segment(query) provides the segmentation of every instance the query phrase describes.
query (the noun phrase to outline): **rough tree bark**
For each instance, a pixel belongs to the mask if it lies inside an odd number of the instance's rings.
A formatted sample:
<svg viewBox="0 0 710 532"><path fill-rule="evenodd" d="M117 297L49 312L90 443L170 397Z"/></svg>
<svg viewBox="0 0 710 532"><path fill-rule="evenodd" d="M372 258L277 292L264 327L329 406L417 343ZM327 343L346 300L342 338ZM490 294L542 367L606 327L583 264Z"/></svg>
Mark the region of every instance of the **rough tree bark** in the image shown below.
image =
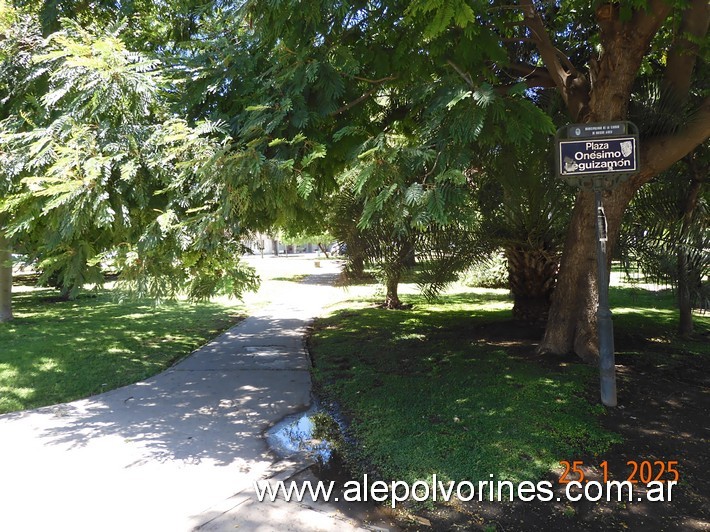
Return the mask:
<svg viewBox="0 0 710 532"><path fill-rule="evenodd" d="M388 309L397 309L402 308L402 304L398 296L398 287L400 280L400 275L397 273L388 273L386 279L386 296L384 304L384 307Z"/></svg>
<svg viewBox="0 0 710 532"><path fill-rule="evenodd" d="M559 354L574 352L584 360L593 361L598 355L596 328L596 309L598 298L596 271L594 208L593 193L584 191L578 194L569 228L544 338L540 346L541 351ZM646 182L684 156L710 135L710 102L706 102L694 121L682 133L669 138L653 139L642 146L641 172L614 190L606 192L603 199L608 223L608 253L611 258L618 238L623 214L636 191Z"/></svg>
<svg viewBox="0 0 710 532"><path fill-rule="evenodd" d="M364 258L362 254L351 254L348 259L347 266L347 273L350 278L355 279L359 279L364 277L365 273L365 263Z"/></svg>
<svg viewBox="0 0 710 532"><path fill-rule="evenodd" d="M540 350L561 354L574 352L584 360L593 361L598 355L596 321L596 311L598 302L595 221L595 205L593 192L583 191L577 197L564 249L575 251L563 253L560 270L548 318L548 324ZM605 193L603 199L607 219L608 243L608 256L611 257L613 247L617 240L624 211L636 189L632 184L627 183L613 191Z"/></svg>
<svg viewBox="0 0 710 532"><path fill-rule="evenodd" d="M651 0L647 9L636 10L628 21L620 18L618 4L600 4L596 12L602 51L601 55L590 60L588 74L581 73L555 46L532 0L523 0L521 4L525 17L525 23L545 65L547 75L562 96L574 122L600 122L626 119L632 87L652 39L672 10L672 6L660 0ZM598 355L595 314L598 297L596 278L594 208L593 193L580 191L576 201L564 250L545 335L540 346L541 351L563 354L573 351L586 360L594 360ZM617 240L623 213L637 190L650 179L686 155L710 136L710 99L706 99L696 112L692 121L682 130L668 136L641 140L641 171L621 186L605 194L604 201L608 225L608 247L610 256ZM693 0L683 13L677 36L668 55L664 86L677 102L686 100L697 55L697 44L706 36L710 19L710 8L706 0Z"/></svg>
<svg viewBox="0 0 710 532"><path fill-rule="evenodd" d="M10 244L3 231L0 229L0 322L6 322L13 319L12 306L12 283L13 279L12 272L12 260Z"/></svg>
<svg viewBox="0 0 710 532"><path fill-rule="evenodd" d="M546 322L554 289L559 262L559 256L542 249L527 249L518 246L505 248L505 252L508 268L510 290L514 300L513 317L518 320L526 322Z"/></svg>

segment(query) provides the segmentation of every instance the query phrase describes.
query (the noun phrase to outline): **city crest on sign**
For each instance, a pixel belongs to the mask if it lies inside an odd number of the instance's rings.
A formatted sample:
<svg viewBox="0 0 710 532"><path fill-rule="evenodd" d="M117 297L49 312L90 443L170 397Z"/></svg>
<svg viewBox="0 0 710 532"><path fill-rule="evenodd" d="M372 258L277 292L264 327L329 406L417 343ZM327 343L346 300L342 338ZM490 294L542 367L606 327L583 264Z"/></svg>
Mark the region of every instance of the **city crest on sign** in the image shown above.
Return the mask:
<svg viewBox="0 0 710 532"><path fill-rule="evenodd" d="M631 122L613 122L570 125L559 130L556 139L555 153L556 165L555 171L557 176L564 179L574 186L585 188L592 186L606 188L625 179L639 171L638 129Z"/></svg>

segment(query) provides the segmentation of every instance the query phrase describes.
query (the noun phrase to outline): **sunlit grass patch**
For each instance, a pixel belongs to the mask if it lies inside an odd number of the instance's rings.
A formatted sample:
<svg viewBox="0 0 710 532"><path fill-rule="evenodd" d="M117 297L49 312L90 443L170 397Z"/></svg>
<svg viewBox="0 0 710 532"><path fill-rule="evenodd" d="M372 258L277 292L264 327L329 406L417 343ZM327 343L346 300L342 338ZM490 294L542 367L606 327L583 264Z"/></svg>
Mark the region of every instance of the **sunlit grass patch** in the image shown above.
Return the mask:
<svg viewBox="0 0 710 532"><path fill-rule="evenodd" d="M158 306L149 301L118 301L109 290L86 294L73 301L56 301L53 290L16 290L13 299L15 320L0 326L0 413L63 402L87 396L141 380L166 368L236 322L243 309L237 303L225 301L193 304L182 301L166 302Z"/></svg>
<svg viewBox="0 0 710 532"><path fill-rule="evenodd" d="M710 332L710 313L693 312L695 337L687 339L679 338L677 334L679 319L679 313L676 302L676 296L672 290L646 290L635 288L611 287L610 292L610 302L619 349L623 353L634 351L633 344L641 342L646 347L658 348L666 351L665 355L673 357L674 352L689 352L697 354L710 355L710 343L707 339ZM648 349L643 349L643 353L648 353Z"/></svg>

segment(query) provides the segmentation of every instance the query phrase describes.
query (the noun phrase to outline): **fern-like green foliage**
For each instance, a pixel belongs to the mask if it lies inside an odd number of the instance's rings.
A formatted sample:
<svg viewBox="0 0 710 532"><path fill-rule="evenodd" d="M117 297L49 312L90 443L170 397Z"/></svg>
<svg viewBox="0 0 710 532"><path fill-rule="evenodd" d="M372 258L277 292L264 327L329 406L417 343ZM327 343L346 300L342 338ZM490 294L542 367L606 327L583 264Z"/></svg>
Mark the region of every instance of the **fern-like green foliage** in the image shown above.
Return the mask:
<svg viewBox="0 0 710 532"><path fill-rule="evenodd" d="M407 16L411 19L424 18L429 21L425 29L425 36L432 38L437 37L449 28L452 24L461 28L464 28L470 24L475 23L476 16L471 6L464 0L420 0L412 2L406 12Z"/></svg>
<svg viewBox="0 0 710 532"><path fill-rule="evenodd" d="M637 263L648 278L660 284L668 284L677 288L681 274L687 276L691 298L701 297L703 283L710 275L710 193L706 183L694 182L690 176L686 162L680 162L672 169L640 190L626 214L619 245L621 254L625 264ZM699 188L692 210L686 219L684 212L688 207L688 196L695 187ZM681 264L685 265L686 271L679 271ZM681 254L685 260L679 262Z"/></svg>
<svg viewBox="0 0 710 532"><path fill-rule="evenodd" d="M255 287L256 277L237 258L242 254L240 218L253 202L250 177L276 171L277 163L265 163L261 154L234 146L222 121L203 121L193 124L171 117L164 70L157 59L128 49L121 36L125 21L103 27L82 27L74 21L64 20L62 30L49 37L43 50L32 57L33 70L28 75L45 79L47 86L31 121L22 114L9 117L0 140L7 178L14 184L14 192L1 206L10 218L9 231L42 272L41 281L57 286L67 298L76 295L86 283L101 283L106 268L118 271L125 286L137 294L168 298L182 291L198 299L223 290L238 297L244 289Z"/></svg>
<svg viewBox="0 0 710 532"><path fill-rule="evenodd" d="M338 177L342 190L336 195L333 234L348 245L348 253L360 257L374 268L389 290L396 286L403 273L412 266L414 255L423 262L420 284L426 296L434 297L479 255L484 246L472 207L467 181L463 173L452 168L447 168L441 153L437 154L430 148L413 143L411 138L397 134L376 136L363 143L356 162Z"/></svg>

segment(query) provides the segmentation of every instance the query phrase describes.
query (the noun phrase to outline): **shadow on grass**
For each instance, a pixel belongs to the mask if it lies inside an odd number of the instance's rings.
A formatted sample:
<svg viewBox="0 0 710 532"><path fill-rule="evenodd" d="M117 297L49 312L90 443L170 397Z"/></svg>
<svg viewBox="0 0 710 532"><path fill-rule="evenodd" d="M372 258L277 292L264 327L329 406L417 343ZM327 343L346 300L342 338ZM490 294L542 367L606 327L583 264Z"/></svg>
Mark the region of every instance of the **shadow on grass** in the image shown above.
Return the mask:
<svg viewBox="0 0 710 532"><path fill-rule="evenodd" d="M44 416L36 436L47 445L61 445L70 449L83 447L96 440L117 437L124 443L135 444L141 448L140 460L125 466L131 468L145 463L173 460L196 464L204 460L216 465L229 465L237 461L264 460L269 458L267 446L261 437L262 432L277 420L306 406L309 401L309 377L305 358L294 357L290 349L301 344L300 328L305 327L305 319L276 319L252 317L246 330L241 327L226 332L203 347L189 358L155 377L80 401L47 407L35 411L10 413L0 417L0 423L35 416ZM288 369L281 379L273 369Z"/></svg>
<svg viewBox="0 0 710 532"><path fill-rule="evenodd" d="M709 496L701 480L708 454L703 435L707 405L708 332L710 317L696 316L697 338L689 340L676 339L677 314L671 294L622 289L612 289L616 331L623 351L617 355L620 409L606 409L598 403L598 370L572 357L538 356L533 353L544 328L522 327L509 318L510 303L503 293L464 293L446 297L434 305L419 299L411 311L394 312L373 308L343 310L317 323L311 341L315 380L323 399L337 403L348 421L347 435L351 438L346 460L356 475L365 472L384 479L429 480L434 472L441 480L501 480L549 480L561 502L472 503L461 507L414 508L428 517L440 529L481 529L486 524L498 529L519 529L521 521L532 529L660 529L673 522L685 530L706 522L704 507ZM558 460L582 460L588 478L601 480L598 464L607 459L615 480L628 477L627 461L678 459L685 463L681 500L671 504L565 503L563 487L557 481L561 470Z"/></svg>
<svg viewBox="0 0 710 532"><path fill-rule="evenodd" d="M356 460L384 477L411 480L425 478L435 471L441 479L461 480L488 479L490 474L514 480L534 479L556 466L560 456L570 456L588 449L603 451L617 438L592 421L602 409L586 400L586 387L596 377L592 368L582 364L556 364L555 369L533 361L535 343L543 329L519 325L509 318L511 304L505 294L476 292L444 297L440 303L428 304L421 298L411 311L394 312L375 308L342 311L318 322L311 342L315 380L327 400L338 402L352 422L352 435L357 442ZM515 354L499 348L516 346Z"/></svg>
<svg viewBox="0 0 710 532"><path fill-rule="evenodd" d="M158 306L146 301L132 301L120 303L107 291L84 295L73 301L54 301L51 289L16 293L13 297L15 321L0 325L0 388L3 392L0 401L0 412L29 408L66 401L94 394L139 380L165 369L220 332L237 322L236 308L214 303L189 304L182 302L168 302Z"/></svg>

